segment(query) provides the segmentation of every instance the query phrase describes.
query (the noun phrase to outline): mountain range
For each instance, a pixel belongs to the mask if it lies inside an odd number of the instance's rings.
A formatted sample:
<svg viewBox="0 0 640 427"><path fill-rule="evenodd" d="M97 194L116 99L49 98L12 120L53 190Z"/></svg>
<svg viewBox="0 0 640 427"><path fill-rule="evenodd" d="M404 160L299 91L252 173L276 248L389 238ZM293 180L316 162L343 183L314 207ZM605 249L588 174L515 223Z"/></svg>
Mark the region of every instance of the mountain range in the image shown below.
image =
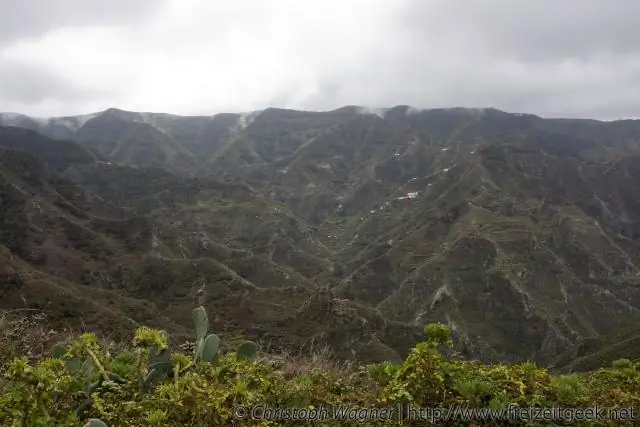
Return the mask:
<svg viewBox="0 0 640 427"><path fill-rule="evenodd" d="M438 320L452 327L457 349L467 357L489 362L530 360L559 369L587 369L620 357L640 358L640 207L640 121L553 119L492 109L459 108L420 110L405 105L378 110L349 106L323 113L272 108L249 113L192 117L111 109L83 116L43 119L17 114L0 114L0 309L43 309L55 323L90 326L110 335L123 336L134 322L164 328L177 337L187 336L193 304L201 301L212 315L212 327L232 342L246 338L263 340L272 347L304 349L327 344L337 356L364 361L399 360L421 339L424 325Z"/></svg>

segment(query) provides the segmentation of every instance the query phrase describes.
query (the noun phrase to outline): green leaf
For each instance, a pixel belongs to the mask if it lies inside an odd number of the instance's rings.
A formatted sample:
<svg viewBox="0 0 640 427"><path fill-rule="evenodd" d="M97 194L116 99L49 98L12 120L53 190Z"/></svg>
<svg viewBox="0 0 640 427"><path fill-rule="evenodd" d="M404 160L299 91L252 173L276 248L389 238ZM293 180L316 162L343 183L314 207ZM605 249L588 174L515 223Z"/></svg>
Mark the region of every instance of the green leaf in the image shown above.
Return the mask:
<svg viewBox="0 0 640 427"><path fill-rule="evenodd" d="M91 376L93 367L92 361L88 359L85 360L77 358L75 358L65 362L68 372L72 375L77 375L85 377Z"/></svg>
<svg viewBox="0 0 640 427"><path fill-rule="evenodd" d="M90 396L93 392L95 392L102 383L101 379L97 381L88 385L86 390L88 395Z"/></svg>
<svg viewBox="0 0 640 427"><path fill-rule="evenodd" d="M87 398L81 403L75 411L75 412L78 417L82 417L93 405L93 401L91 398Z"/></svg>
<svg viewBox="0 0 640 427"><path fill-rule="evenodd" d="M52 351L52 358L57 359L63 359L67 351L67 349L63 346L59 344L57 344L53 346Z"/></svg>
<svg viewBox="0 0 640 427"><path fill-rule="evenodd" d="M150 364L162 363L163 362L170 362L171 358L171 353L169 349L164 349L158 352L156 348L153 347L149 349L149 360Z"/></svg>
<svg viewBox="0 0 640 427"><path fill-rule="evenodd" d="M87 359L83 363L79 372L80 374L81 375L88 379L90 379L93 375L94 369L94 365L92 360L91 359Z"/></svg>
<svg viewBox="0 0 640 427"><path fill-rule="evenodd" d="M161 371L156 369L152 369L145 378L143 382L143 387L147 387L156 381L160 380L166 375L166 371Z"/></svg>
<svg viewBox="0 0 640 427"><path fill-rule="evenodd" d="M116 382L114 383L124 384L127 382L126 380L117 374L112 372L108 372L107 375L111 381ZM107 382L106 380L105 383Z"/></svg>
<svg viewBox="0 0 640 427"><path fill-rule="evenodd" d="M158 362L151 365L149 365L148 369L149 371L156 370L162 372L168 372L172 370L172 366L171 362Z"/></svg>
<svg viewBox="0 0 640 427"><path fill-rule="evenodd" d="M68 371L69 371L70 374L75 375L82 368L83 360L79 359L72 359L65 362Z"/></svg>

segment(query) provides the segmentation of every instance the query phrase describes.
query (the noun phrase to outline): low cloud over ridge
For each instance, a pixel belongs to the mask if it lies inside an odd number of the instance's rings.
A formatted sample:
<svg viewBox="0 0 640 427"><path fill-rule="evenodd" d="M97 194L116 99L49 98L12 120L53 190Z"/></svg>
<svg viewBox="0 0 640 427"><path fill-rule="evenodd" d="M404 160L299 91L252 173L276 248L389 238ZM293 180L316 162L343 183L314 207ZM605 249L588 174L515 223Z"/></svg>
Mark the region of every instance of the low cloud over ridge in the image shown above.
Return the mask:
<svg viewBox="0 0 640 427"><path fill-rule="evenodd" d="M257 0L137 0L101 2L29 0L18 2L0 0L0 110L43 116L87 113L112 106L139 111L161 111L182 114L208 114L224 111L249 111L271 106L324 110L351 104L378 106L409 104L419 108L491 106L508 111L533 113L545 116L584 117L603 119L640 117L640 28L637 24L640 3L634 0L581 0L518 2L503 0L383 0L265 1Z"/></svg>

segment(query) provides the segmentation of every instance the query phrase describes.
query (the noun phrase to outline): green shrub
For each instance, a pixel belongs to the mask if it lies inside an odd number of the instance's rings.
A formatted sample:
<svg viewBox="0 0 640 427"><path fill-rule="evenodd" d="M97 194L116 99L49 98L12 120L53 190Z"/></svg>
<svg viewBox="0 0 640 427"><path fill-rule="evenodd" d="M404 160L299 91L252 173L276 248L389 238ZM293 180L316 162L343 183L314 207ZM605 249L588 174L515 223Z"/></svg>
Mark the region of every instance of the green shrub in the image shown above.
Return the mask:
<svg viewBox="0 0 640 427"><path fill-rule="evenodd" d="M445 325L430 325L425 328L426 340L415 347L402 364L386 362L364 367L348 375L321 369L291 374L276 367L265 359L256 360L256 344L244 342L235 353L219 353L219 339L212 339L216 345L208 349L205 344L210 338L205 312L200 308L193 311L197 334L194 355L170 350L166 333L144 327L136 330L130 347L112 355L99 346L95 335L85 333L68 347L54 346L51 357L30 365L26 358L18 358L9 364L0 383L0 425L15 426L194 426L235 425L307 425L305 421L263 422L234 419L235 405L310 408L344 405L354 408L385 407L398 404L411 404L417 407L464 405L471 407L505 408L509 406L530 407L586 407L594 405L605 407L640 407L640 365L630 360L617 360L613 365L587 374L554 376L532 363L488 365L443 357L442 348L451 344L449 330ZM321 425L398 425L393 423L328 420ZM511 424L491 422L483 425L537 425L511 421ZM611 425L625 425L618 421Z"/></svg>

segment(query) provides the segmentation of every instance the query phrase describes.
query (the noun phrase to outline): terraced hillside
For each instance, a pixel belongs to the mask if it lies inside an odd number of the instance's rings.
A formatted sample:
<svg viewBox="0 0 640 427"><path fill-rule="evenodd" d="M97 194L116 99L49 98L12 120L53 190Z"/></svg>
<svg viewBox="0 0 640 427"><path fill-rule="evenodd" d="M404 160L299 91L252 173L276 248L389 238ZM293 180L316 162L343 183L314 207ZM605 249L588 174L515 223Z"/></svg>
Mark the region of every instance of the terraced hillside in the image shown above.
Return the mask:
<svg viewBox="0 0 640 427"><path fill-rule="evenodd" d="M303 347L318 340L329 344L342 356L389 360L401 355L420 338L414 334L430 321L443 321L452 326L460 351L485 361L530 359L566 367L572 354L583 356L604 351L636 354L636 344L617 346L621 333L640 319L639 181L640 125L637 121L606 122L551 119L490 109L417 110L402 106L372 112L352 105L328 113L272 109L248 114L222 114L210 117L188 117L111 110L88 117L14 122L55 138L64 123L71 123L65 136L96 158L90 161L76 161L58 168L66 187L80 189L109 208L111 213L100 217L81 208L88 247L110 254L105 260L38 264L19 251L33 244L20 242L11 249L38 270L92 288L117 290L121 295L151 302L176 325L189 325L185 319L197 290L203 287L210 309L220 314L218 326L231 332L265 338L284 346ZM40 146L32 145L28 150L48 161ZM74 245L68 259L79 259ZM70 218L66 211L53 216Z"/></svg>
<svg viewBox="0 0 640 427"><path fill-rule="evenodd" d="M308 236L308 227L283 207L257 196L246 186L177 177L162 169L148 169L120 166L98 161L92 164L78 163L69 167L66 172L80 181L84 173L93 177L92 185L80 186L53 172L33 154L25 151L0 148L1 242L2 309L41 310L50 315L53 325L83 327L91 325L105 334L118 336L129 331L134 321L172 330L178 340L186 335L183 326L191 322L191 307L197 302L203 303L214 313L213 326L233 342L247 336L258 338L268 336L273 345L303 348L318 339L331 342L336 352L344 357L353 357L352 350L364 359L381 360L391 353L396 359L420 338L419 330L407 325L397 325L415 339L398 343L390 332L390 347L376 338L378 354L369 349L374 332L386 333L388 325L379 317L374 331L360 328L361 310L347 302L341 304L342 310L318 313L336 319L333 326L326 324L317 333L307 334L316 325L305 323L305 316L314 315L304 304L314 300L314 274L332 266L323 247ZM298 271L291 266L296 259L307 266ZM257 225L252 229L241 226L241 221L250 221ZM351 323L355 325L345 338L343 328ZM120 191L118 181L130 191ZM126 186L125 182L136 182L138 186ZM323 336L336 328L332 336Z"/></svg>

